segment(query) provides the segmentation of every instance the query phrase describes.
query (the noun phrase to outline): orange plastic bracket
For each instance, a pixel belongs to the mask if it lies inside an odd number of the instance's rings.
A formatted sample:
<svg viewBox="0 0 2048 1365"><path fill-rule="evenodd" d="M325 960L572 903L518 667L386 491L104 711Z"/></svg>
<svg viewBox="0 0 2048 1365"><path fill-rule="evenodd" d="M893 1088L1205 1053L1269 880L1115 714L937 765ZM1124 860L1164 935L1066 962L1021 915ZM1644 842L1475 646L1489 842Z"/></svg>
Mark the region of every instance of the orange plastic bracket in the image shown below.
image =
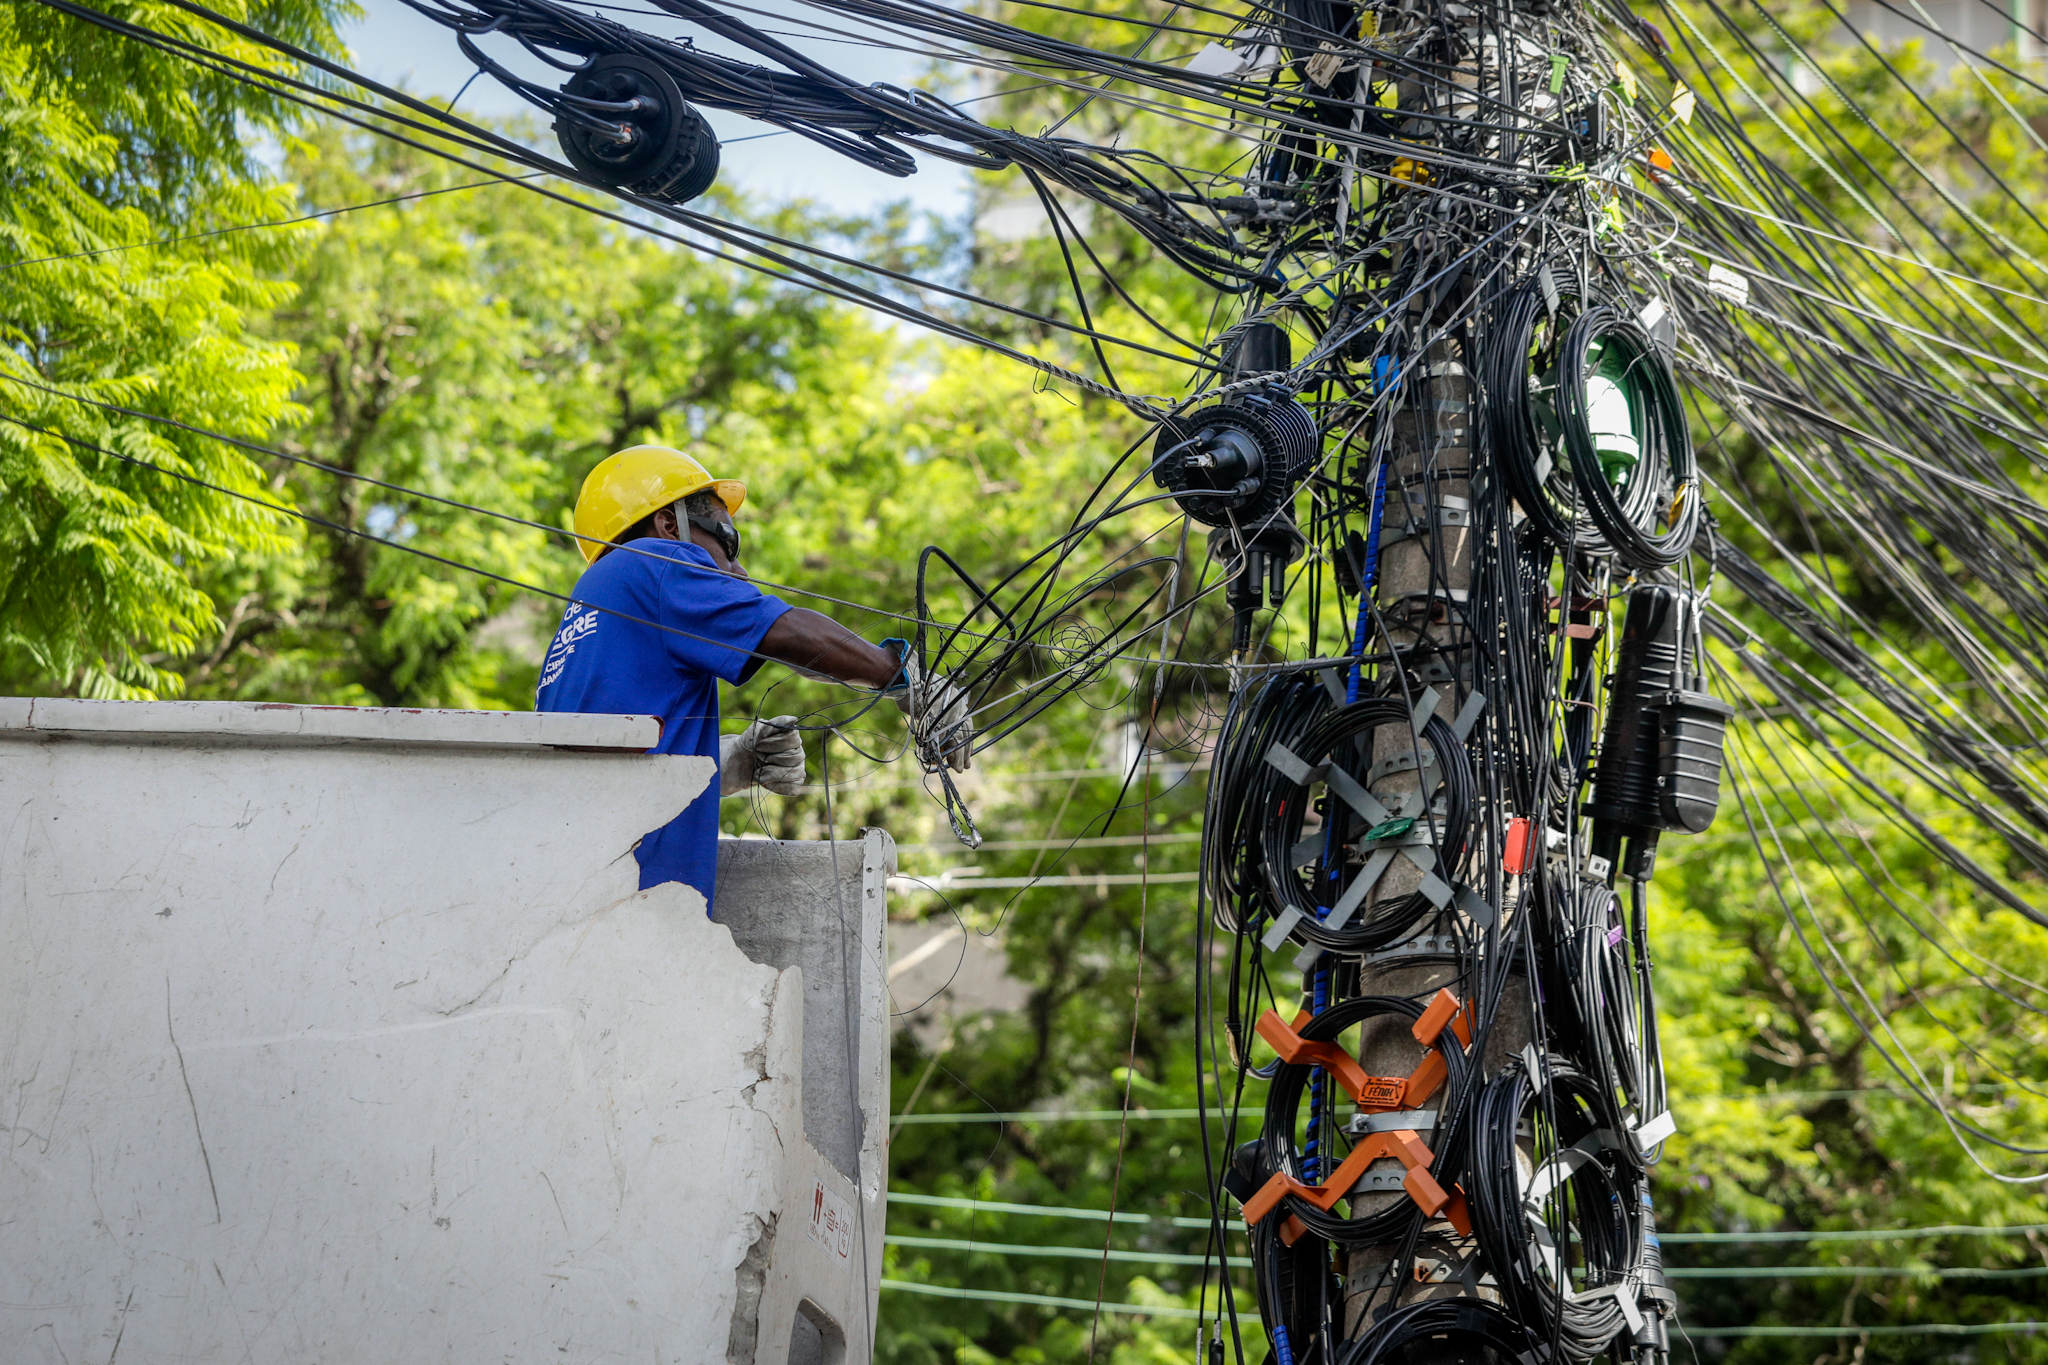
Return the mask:
<svg viewBox="0 0 2048 1365"><path fill-rule="evenodd" d="M1248 1226L1257 1224L1291 1192L1325 1211L1349 1195L1373 1162L1387 1156L1401 1161L1406 1170L1402 1183L1405 1191L1427 1215L1435 1217L1454 1202L1427 1170L1433 1155L1413 1129L1372 1134L1354 1148L1326 1183L1313 1187L1279 1171L1244 1205L1243 1213ZM1289 1227L1283 1230L1283 1241L1291 1244L1300 1234L1291 1218ZM1463 1213L1462 1193L1456 1202Z"/></svg>
<svg viewBox="0 0 2048 1365"><path fill-rule="evenodd" d="M1448 1075L1446 1065L1434 1046L1446 1025L1469 1047L1471 1037L1467 1013L1449 989L1441 990L1412 1028L1412 1035L1429 1051L1408 1078L1374 1076L1338 1044L1303 1040L1297 1030L1313 1016L1303 1010L1290 1027L1273 1009L1265 1011L1256 1023L1256 1032L1288 1063L1322 1066L1363 1109L1376 1112L1390 1112L1419 1105L1436 1091Z"/></svg>
<svg viewBox="0 0 2048 1365"><path fill-rule="evenodd" d="M1418 1106L1434 1094L1447 1078L1447 1065L1436 1045L1446 1027L1468 1047L1471 1041L1468 1013L1449 989L1441 989L1410 1029L1416 1040L1429 1050L1405 1084L1403 1098L1407 1107Z"/></svg>
<svg viewBox="0 0 2048 1365"><path fill-rule="evenodd" d="M1471 1042L1470 1026L1460 1002L1449 989L1440 989L1423 1013L1415 1022L1411 1031L1416 1040L1426 1048L1433 1048L1445 1027L1449 1026L1464 1045L1469 1047Z"/></svg>
<svg viewBox="0 0 2048 1365"><path fill-rule="evenodd" d="M1331 1042L1315 1042L1302 1039L1297 1030L1313 1016L1303 1010L1290 1027L1275 1010L1267 1009L1256 1022L1256 1032L1287 1063L1316 1065L1323 1068L1354 1098L1365 1104L1364 1094L1375 1087L1387 1084L1386 1079L1369 1076L1358 1062L1338 1044Z"/></svg>
<svg viewBox="0 0 2048 1365"><path fill-rule="evenodd" d="M1290 1027L1270 1008L1257 1020L1256 1031L1285 1062L1322 1066L1360 1106L1372 1111L1391 1111L1405 1108L1414 1091L1413 1078L1372 1076L1340 1045L1328 1042L1314 1042L1302 1039L1297 1030L1313 1016L1303 1011Z"/></svg>

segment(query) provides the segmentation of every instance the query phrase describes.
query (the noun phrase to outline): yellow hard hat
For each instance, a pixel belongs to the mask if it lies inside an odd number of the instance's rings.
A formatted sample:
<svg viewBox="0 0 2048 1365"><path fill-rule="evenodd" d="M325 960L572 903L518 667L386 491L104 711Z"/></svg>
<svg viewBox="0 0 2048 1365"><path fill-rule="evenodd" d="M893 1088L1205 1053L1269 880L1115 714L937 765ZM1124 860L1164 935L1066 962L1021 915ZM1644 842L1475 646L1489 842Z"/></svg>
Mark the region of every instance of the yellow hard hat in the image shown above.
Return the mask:
<svg viewBox="0 0 2048 1365"><path fill-rule="evenodd" d="M697 460L675 449L641 444L615 453L595 466L584 481L575 507L574 528L582 539L577 542L587 562L593 562L617 536L656 510L708 487L714 490L729 510L735 514L744 502L747 487L740 481L715 479Z"/></svg>

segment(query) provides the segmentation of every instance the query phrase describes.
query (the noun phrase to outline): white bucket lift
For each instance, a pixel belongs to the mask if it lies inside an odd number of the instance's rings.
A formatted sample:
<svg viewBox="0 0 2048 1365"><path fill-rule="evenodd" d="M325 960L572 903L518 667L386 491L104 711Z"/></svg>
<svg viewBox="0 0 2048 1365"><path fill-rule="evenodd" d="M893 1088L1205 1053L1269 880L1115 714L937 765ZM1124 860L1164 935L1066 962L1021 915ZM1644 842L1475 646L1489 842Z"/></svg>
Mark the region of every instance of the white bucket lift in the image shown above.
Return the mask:
<svg viewBox="0 0 2048 1365"><path fill-rule="evenodd" d="M9 1153L0 1175L10 1252L0 1259L0 1360L538 1362L868 1362L881 1272L887 1087L884 902L894 846L880 830L838 845L722 842L718 921L679 883L638 892L634 841L674 816L711 778L708 760L646 756L652 718L0 698L0 1060Z"/></svg>

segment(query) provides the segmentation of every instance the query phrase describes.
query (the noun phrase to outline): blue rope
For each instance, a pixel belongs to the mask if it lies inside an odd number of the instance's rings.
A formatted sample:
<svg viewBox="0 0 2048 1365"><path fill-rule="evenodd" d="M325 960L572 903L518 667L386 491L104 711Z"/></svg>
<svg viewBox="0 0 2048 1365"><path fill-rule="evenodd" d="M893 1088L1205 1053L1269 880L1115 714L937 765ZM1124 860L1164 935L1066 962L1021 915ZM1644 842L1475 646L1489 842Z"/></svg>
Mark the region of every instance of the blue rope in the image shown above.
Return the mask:
<svg viewBox="0 0 2048 1365"><path fill-rule="evenodd" d="M1308 1129L1304 1149L1303 1169L1305 1183L1318 1184L1320 1177L1320 1136L1323 1125L1327 1086L1327 1072L1319 1066L1311 1070ZM1313 1014L1320 1014L1329 1004L1331 969L1324 960L1320 960L1310 974L1311 1006Z"/></svg>
<svg viewBox="0 0 2048 1365"><path fill-rule="evenodd" d="M1360 577L1360 591L1352 652L1354 656L1346 685L1346 705L1358 701L1369 618L1364 596L1371 591L1376 579L1389 461L1383 457L1378 471L1367 540L1366 559ZM1327 1092L1327 1076L1319 1066L1311 1071L1308 1133L1304 1146L1303 1176L1308 1183L1317 1183L1320 1173L1320 1136ZM1321 1013L1329 1004L1330 968L1320 958L1309 979L1313 1013ZM1328 908L1317 906L1318 918L1327 916ZM1333 880L1340 874L1334 866L1329 874Z"/></svg>
<svg viewBox="0 0 2048 1365"><path fill-rule="evenodd" d="M1384 514L1389 460L1383 456L1378 471L1367 540L1365 562L1360 577L1360 591L1352 652L1354 656L1347 683L1346 702L1351 705L1358 700L1369 619L1365 598L1372 590L1376 582L1379 546Z"/></svg>

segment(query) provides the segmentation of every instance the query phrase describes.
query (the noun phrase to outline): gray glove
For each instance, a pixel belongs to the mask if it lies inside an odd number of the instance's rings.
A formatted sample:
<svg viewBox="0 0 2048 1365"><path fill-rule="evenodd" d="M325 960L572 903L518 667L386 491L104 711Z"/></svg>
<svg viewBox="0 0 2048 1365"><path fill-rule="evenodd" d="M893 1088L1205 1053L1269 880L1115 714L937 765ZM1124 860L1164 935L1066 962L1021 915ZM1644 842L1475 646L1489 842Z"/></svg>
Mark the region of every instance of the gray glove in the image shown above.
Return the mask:
<svg viewBox="0 0 2048 1365"><path fill-rule="evenodd" d="M757 784L769 791L784 796L798 795L806 779L805 754L796 716L782 716L754 722L739 734L720 738L720 796L732 796Z"/></svg>
<svg viewBox="0 0 2048 1365"><path fill-rule="evenodd" d="M956 772L965 772L971 767L971 743L974 733L968 694L950 680L940 675L921 674L913 658L905 660L909 684L892 694L899 708L909 717L910 730L920 763L929 771L936 771L941 763Z"/></svg>

